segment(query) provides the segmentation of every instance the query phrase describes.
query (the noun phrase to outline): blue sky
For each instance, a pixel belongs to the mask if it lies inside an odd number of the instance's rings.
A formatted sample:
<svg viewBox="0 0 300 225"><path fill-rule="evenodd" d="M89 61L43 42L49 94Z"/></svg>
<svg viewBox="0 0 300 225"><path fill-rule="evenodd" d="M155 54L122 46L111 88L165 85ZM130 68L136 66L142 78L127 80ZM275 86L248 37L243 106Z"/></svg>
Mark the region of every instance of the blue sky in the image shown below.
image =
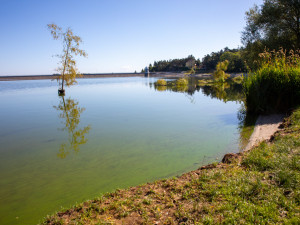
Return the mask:
<svg viewBox="0 0 300 225"><path fill-rule="evenodd" d="M0 23L1 27L0 44L0 75L24 75L53 74L57 65L58 59L52 56L61 52L61 43L52 39L50 33L47 29L47 24L54 23L64 28L71 27L74 33L80 36L84 42L81 47L88 53L88 58L78 58L78 67L81 73L128 72L140 71L143 67L156 60L183 58L191 54L200 59L205 55L225 47L234 48L241 46L240 38L245 22L245 12L255 4L261 5L264 0L145 0L25 0L0 0Z"/></svg>

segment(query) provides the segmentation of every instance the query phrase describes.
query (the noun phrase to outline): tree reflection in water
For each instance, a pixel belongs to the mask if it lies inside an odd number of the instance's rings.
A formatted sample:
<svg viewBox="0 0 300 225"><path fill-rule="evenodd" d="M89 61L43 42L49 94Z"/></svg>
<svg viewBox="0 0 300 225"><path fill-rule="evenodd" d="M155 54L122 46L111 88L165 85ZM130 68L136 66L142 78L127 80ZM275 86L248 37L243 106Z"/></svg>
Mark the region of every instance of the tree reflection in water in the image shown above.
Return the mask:
<svg viewBox="0 0 300 225"><path fill-rule="evenodd" d="M190 96L192 96L197 92L202 91L203 94L212 98L216 98L226 103L228 101L233 101L238 102L240 103L244 101L244 95L242 89L242 85L237 83L235 83L232 81L220 83L217 82L213 83L206 83L208 84L203 83L203 85L199 86L199 80L204 80L200 78L190 77L188 80L188 85L178 86L175 85L176 81L175 80L171 80L167 81L167 85L165 86L157 86L153 84L149 85L151 89L152 85L156 91L166 91L179 92L184 93ZM190 102L194 103L194 100Z"/></svg>
<svg viewBox="0 0 300 225"><path fill-rule="evenodd" d="M85 135L89 133L90 127L90 125L84 127L80 129L78 126L80 122L80 119L81 113L86 109L79 106L79 102L73 99L69 98L65 100L64 96L60 96L60 102L58 106L53 106L54 108L60 112L59 116L62 120L63 127L61 130L66 131L64 130L68 131L68 141L64 143L61 144L59 149L59 153L57 153L57 156L61 158L65 158L72 150L77 153L80 149L79 146L86 143L87 141Z"/></svg>

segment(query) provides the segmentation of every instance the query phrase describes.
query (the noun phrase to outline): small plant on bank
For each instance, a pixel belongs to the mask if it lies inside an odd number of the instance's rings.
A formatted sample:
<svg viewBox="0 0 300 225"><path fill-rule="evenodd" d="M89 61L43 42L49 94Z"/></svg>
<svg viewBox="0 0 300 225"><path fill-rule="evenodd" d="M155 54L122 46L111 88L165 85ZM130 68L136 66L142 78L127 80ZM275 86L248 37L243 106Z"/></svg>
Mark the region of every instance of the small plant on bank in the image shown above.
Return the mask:
<svg viewBox="0 0 300 225"><path fill-rule="evenodd" d="M166 86L167 84L166 80L162 79L160 79L156 81L155 84L157 86Z"/></svg>
<svg viewBox="0 0 300 225"><path fill-rule="evenodd" d="M259 69L248 76L244 81L243 86L246 99L246 107L248 112L253 113L264 113L276 111L285 111L300 104L300 60L299 51L290 51L288 55L283 49L278 51L266 52L260 54L260 60L258 61Z"/></svg>

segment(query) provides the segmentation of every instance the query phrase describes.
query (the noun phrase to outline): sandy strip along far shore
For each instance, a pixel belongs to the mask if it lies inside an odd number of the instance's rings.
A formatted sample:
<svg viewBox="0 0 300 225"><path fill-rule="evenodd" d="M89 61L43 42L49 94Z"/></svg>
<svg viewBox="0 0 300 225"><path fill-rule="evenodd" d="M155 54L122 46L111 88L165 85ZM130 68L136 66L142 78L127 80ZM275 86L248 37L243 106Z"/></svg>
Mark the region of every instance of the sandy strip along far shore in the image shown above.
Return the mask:
<svg viewBox="0 0 300 225"><path fill-rule="evenodd" d="M27 76L0 76L0 81L9 81L28 80L43 80L47 79L54 80L58 78L58 76L56 75L29 75ZM84 75L80 78L104 78L123 77L145 77L145 73L102 73L100 74L82 74ZM181 77L185 75L184 73L163 72L162 72L156 72L150 74L150 77L157 77L176 78ZM197 75L200 76L206 76L206 74L202 75Z"/></svg>

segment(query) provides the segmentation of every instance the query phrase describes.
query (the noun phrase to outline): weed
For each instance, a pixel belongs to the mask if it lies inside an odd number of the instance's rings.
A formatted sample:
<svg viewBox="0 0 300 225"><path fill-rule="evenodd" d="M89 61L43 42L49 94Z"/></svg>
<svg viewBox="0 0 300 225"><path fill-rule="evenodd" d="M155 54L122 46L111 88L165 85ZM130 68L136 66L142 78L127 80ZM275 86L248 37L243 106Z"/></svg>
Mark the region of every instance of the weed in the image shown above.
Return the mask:
<svg viewBox="0 0 300 225"><path fill-rule="evenodd" d="M145 199L141 202L146 205L151 205L151 200L149 199Z"/></svg>

